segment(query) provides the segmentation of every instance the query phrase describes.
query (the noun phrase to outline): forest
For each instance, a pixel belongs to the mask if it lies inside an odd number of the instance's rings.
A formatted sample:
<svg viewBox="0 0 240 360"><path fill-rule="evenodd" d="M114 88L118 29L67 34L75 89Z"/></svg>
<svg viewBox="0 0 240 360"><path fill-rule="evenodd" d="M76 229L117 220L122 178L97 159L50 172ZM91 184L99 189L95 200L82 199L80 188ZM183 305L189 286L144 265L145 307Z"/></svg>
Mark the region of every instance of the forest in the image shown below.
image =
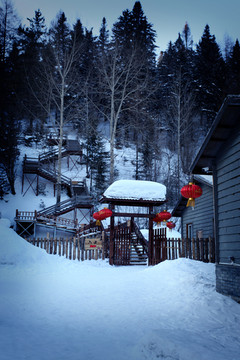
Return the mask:
<svg viewBox="0 0 240 360"><path fill-rule="evenodd" d="M60 11L47 29L43 13L37 8L33 17L28 19L28 25L21 25L11 0L2 0L0 8L0 130L0 194L2 199L7 192L15 193L16 164L19 156L19 147L23 144L31 146L32 142L42 142L48 130L47 124L51 124L58 135L58 146L61 150L66 124L71 125L83 144L86 161L91 169L97 196L118 177L115 168L115 149L123 147L131 147L135 153L134 169L135 179L158 181L167 186L170 205L174 202L181 186L189 177L189 167L212 123L226 95L240 93L240 48L238 40L227 39L224 51L220 49L210 29L210 24L206 24L201 39L194 45L188 23L184 24L174 43L170 41L166 51L159 54L156 44L156 31L145 15L140 2L136 1L132 10L125 9L110 29L105 18L103 18L98 36L93 35L92 29L86 29L79 18L74 24L69 24L64 12ZM107 128L109 151L105 150L106 134L100 130ZM163 157L168 164L164 172L160 170Z"/></svg>

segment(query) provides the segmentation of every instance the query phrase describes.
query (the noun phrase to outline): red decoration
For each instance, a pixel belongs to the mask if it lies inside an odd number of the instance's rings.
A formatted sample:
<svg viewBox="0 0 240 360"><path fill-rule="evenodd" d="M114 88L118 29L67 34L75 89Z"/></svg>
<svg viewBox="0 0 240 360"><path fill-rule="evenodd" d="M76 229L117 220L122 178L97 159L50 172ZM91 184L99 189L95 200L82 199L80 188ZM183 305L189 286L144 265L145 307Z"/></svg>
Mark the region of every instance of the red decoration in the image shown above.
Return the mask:
<svg viewBox="0 0 240 360"><path fill-rule="evenodd" d="M202 191L201 187L190 182L189 184L184 186L181 190L181 195L186 198L188 198L187 208L189 206L195 207L195 199L201 196L202 195Z"/></svg>
<svg viewBox="0 0 240 360"><path fill-rule="evenodd" d="M161 219L160 213L157 213L153 219L154 222L161 223L162 221L162 217Z"/></svg>
<svg viewBox="0 0 240 360"><path fill-rule="evenodd" d="M98 225L100 225L100 222L108 217L112 216L112 211L110 209L106 208L103 209L99 211L94 213L93 216L94 219L97 220L96 223Z"/></svg>
<svg viewBox="0 0 240 360"><path fill-rule="evenodd" d="M157 215L153 218L153 222L154 221L158 223L164 222L170 219L171 218L171 214L165 210L161 212L156 214Z"/></svg>
<svg viewBox="0 0 240 360"><path fill-rule="evenodd" d="M163 222L165 222L171 218L171 213L170 213L165 210L161 212L160 211L159 215L161 218Z"/></svg>
<svg viewBox="0 0 240 360"><path fill-rule="evenodd" d="M169 221L169 223L168 221L166 225L170 230L174 228L175 228L176 225L174 225L176 224L171 221Z"/></svg>

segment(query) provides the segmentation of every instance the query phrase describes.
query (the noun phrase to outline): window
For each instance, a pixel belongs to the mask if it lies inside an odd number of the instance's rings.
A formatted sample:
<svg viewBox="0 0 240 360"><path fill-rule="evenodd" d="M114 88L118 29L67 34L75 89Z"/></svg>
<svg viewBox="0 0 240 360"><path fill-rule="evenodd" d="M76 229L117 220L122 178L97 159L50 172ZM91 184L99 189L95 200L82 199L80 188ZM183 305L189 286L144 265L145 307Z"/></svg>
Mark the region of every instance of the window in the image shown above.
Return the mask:
<svg viewBox="0 0 240 360"><path fill-rule="evenodd" d="M193 227L191 222L190 224L186 224L186 237L189 239L191 239L193 234Z"/></svg>

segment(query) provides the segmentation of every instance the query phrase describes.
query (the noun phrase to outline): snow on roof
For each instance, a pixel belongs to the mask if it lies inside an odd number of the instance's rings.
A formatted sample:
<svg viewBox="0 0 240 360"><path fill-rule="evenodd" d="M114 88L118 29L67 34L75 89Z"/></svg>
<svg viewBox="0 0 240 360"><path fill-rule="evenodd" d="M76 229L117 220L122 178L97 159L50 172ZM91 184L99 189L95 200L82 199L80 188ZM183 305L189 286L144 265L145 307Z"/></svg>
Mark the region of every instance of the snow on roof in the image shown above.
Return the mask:
<svg viewBox="0 0 240 360"><path fill-rule="evenodd" d="M120 199L131 199L136 200L140 199L144 200L163 201L166 199L166 186L162 184L155 182L150 181L132 180L118 180L109 186L107 190L103 194L105 198Z"/></svg>
<svg viewBox="0 0 240 360"><path fill-rule="evenodd" d="M194 179L199 180L201 182L205 182L209 184L209 185L213 185L213 176L211 175L204 175L200 174L202 175L194 175Z"/></svg>

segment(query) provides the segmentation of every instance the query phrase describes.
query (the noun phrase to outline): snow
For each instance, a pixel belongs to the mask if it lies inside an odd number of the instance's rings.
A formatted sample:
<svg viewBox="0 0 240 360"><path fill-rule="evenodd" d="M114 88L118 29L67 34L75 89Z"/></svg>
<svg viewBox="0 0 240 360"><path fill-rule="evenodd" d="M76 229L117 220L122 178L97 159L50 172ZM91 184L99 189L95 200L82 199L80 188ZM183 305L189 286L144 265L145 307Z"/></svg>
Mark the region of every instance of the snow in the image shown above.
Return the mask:
<svg viewBox="0 0 240 360"><path fill-rule="evenodd" d="M174 229L170 229L165 226L161 225L160 227L165 227L166 229L166 237L169 239L176 239L181 238L181 233ZM147 241L148 241L149 235L149 230L147 229L141 229L141 232ZM159 226L154 226L154 230L155 229L159 228Z"/></svg>
<svg viewBox="0 0 240 360"><path fill-rule="evenodd" d="M79 262L48 254L42 249L33 246L17 235L9 226L14 224L15 209L28 211L39 210L41 201L46 206L54 205L53 186L41 179L46 195L42 194L37 198L31 189L25 194L21 194L22 180L21 176L22 158L20 158L16 183L17 196L7 195L0 205L0 246L0 360L154 360L158 359L185 360L238 360L240 345L240 306L231 299L215 292L215 266L187 259L165 261L153 267L141 266L116 267L108 265L108 260L88 261ZM166 188L162 185L152 182L122 180L105 191L105 196L164 200ZM123 155L119 173L127 180L127 174L131 179L130 162ZM21 148L21 155L38 156L42 148ZM69 174L81 178L85 172L84 168L73 168ZM179 233L167 229L169 238L179 237ZM69 172L65 158L63 164L65 174ZM149 230L141 230L146 237ZM24 190L29 185L26 180Z"/></svg>
<svg viewBox="0 0 240 360"><path fill-rule="evenodd" d="M165 185L155 182L151 181L131 180L119 180L112 183L104 193L105 198L128 199L138 199L147 200L164 201L166 198L166 189Z"/></svg>
<svg viewBox="0 0 240 360"><path fill-rule="evenodd" d="M207 264L187 259L167 261L153 267L142 266L122 267L109 266L108 262L99 260L79 262L48 254L26 242L9 228L9 221L2 219L0 225L0 338L1 360L68 360L144 360L148 359L203 360L239 360L240 332L240 306L231 299L215 292L215 283L214 264Z"/></svg>
<svg viewBox="0 0 240 360"><path fill-rule="evenodd" d="M204 175L200 174L202 175L194 175L194 179L198 180L198 181L202 182L202 181L207 183L208 184L212 186L213 184L213 176L211 175Z"/></svg>

